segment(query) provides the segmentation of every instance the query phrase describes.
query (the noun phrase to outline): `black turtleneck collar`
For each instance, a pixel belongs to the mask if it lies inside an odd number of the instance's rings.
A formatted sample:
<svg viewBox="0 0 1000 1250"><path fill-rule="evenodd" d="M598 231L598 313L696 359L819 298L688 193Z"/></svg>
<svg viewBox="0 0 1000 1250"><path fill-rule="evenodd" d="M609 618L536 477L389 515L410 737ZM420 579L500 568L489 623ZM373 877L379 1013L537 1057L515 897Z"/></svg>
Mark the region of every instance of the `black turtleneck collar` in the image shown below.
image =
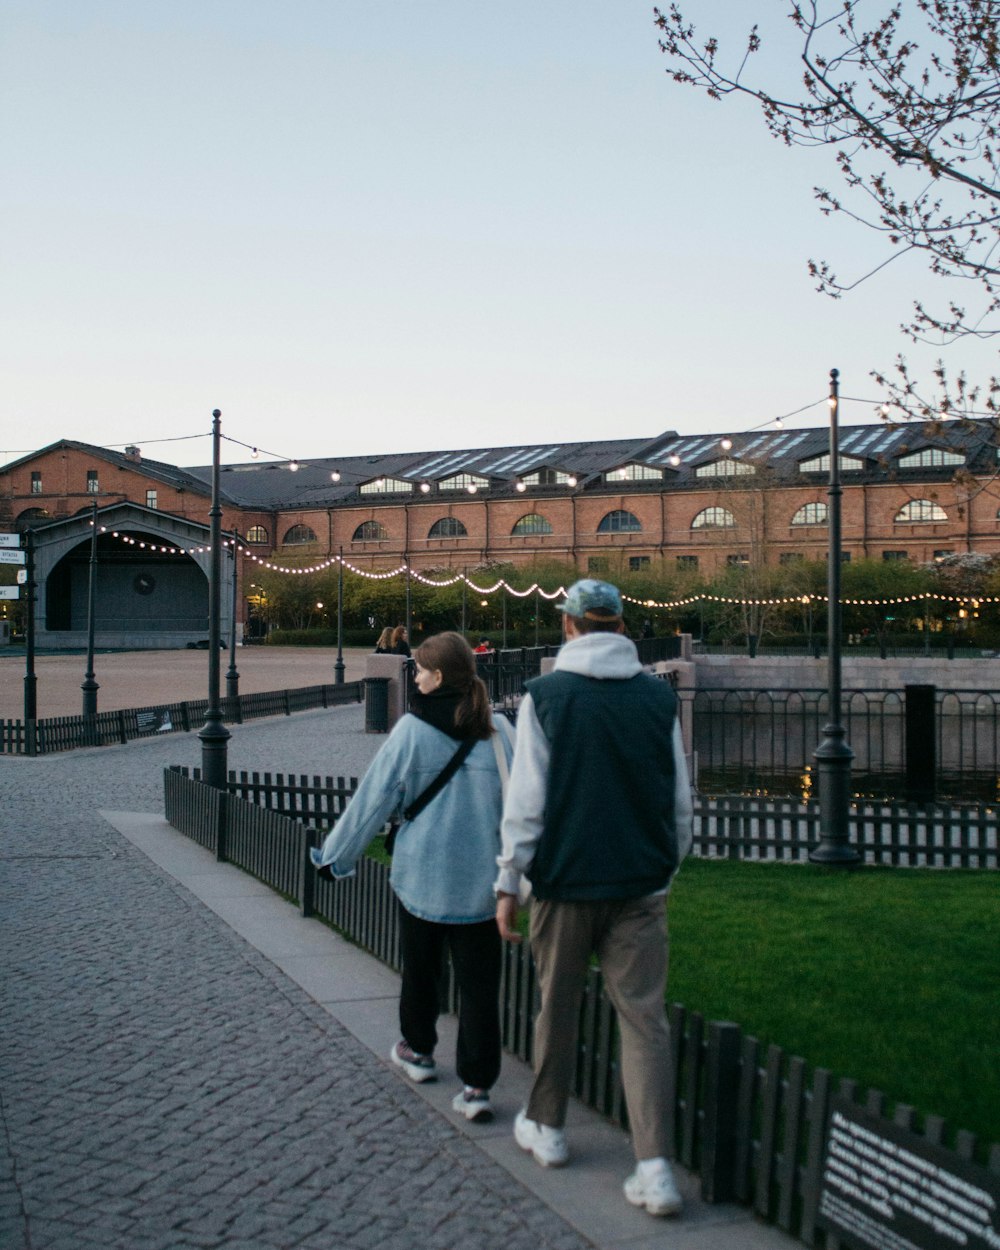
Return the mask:
<svg viewBox="0 0 1000 1250"><path fill-rule="evenodd" d="M455 724L456 710L463 697L462 693L442 688L429 695L422 694L415 686L411 694L409 709L411 713L457 741L461 741L465 736Z"/></svg>

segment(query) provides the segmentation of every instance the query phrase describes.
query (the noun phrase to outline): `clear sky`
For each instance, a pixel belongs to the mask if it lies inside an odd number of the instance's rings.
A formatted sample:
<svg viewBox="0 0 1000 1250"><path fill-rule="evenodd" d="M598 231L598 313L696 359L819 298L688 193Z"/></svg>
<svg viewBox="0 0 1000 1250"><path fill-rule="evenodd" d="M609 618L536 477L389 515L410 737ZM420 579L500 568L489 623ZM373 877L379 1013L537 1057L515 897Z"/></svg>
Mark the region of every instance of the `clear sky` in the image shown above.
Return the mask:
<svg viewBox="0 0 1000 1250"><path fill-rule="evenodd" d="M288 458L749 428L825 397L830 367L840 368L843 395L877 399L869 369L889 366L899 350L926 362L897 331L913 300L932 287L919 263L894 266L839 303L815 293L805 265L810 256L834 259L844 276L864 272L882 256L862 229L822 218L811 197L814 182L836 183L830 154L784 149L769 137L751 104L717 104L668 80L649 3L626 0L409 0L391 5L362 0L0 0L0 365L0 459L67 437L113 447L135 441L146 455L186 465L209 462L212 408L223 409L223 433ZM762 11L779 17L789 7L780 0L697 0L706 30L740 31ZM873 420L871 404L844 403L845 423ZM820 402L791 424L826 421ZM242 448L226 446L225 461L247 458Z"/></svg>

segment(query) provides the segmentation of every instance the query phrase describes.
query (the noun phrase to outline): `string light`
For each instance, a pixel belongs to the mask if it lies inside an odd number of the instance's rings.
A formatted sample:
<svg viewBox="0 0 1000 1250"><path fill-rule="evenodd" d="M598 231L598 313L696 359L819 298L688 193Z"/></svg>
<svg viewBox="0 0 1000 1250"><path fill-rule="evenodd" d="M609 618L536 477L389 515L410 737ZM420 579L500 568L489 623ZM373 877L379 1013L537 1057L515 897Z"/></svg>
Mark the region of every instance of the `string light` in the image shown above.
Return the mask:
<svg viewBox="0 0 1000 1250"><path fill-rule="evenodd" d="M810 593L767 598L753 598L700 594L669 601L636 598L623 592L622 601L644 608L671 611L704 603L744 607L809 606L828 603L828 596ZM362 569L347 559L333 556L314 565L293 567L275 563L226 538L222 545L228 548L236 546L236 554L270 571L296 576L318 574L341 563L345 570L367 580L384 581L407 575L408 567L404 562L393 569L380 572ZM536 582L523 591L513 587L503 578L490 585L480 585L463 573L442 579L431 578L410 568L409 576L432 589L445 589L463 582L475 593L488 596L501 591L522 599L535 593L550 601L566 596L567 590L563 585L549 592ZM964 605L973 612L986 605L1000 604L1000 596L967 596L923 592L910 595L870 599L841 597L841 606L889 607L930 603ZM158 546L112 530L111 537L131 546L168 555L193 555L211 553L210 545L191 547ZM108 533L106 526L98 526L100 534Z"/></svg>

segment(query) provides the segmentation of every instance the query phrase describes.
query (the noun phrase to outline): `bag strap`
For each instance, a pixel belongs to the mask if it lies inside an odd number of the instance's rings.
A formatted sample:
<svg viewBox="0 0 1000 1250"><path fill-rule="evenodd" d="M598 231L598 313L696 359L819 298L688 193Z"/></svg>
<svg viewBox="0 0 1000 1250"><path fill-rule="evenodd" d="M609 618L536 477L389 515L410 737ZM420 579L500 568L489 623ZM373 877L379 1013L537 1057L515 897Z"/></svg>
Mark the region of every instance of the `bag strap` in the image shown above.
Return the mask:
<svg viewBox="0 0 1000 1250"><path fill-rule="evenodd" d="M509 779L509 773L506 756L502 743L500 741L500 732L496 731L492 736L493 747L496 758L497 766L501 782L502 796L506 798Z"/></svg>
<svg viewBox="0 0 1000 1250"><path fill-rule="evenodd" d="M459 768L474 747L477 740L469 738L463 741L460 746L439 774L415 800L404 809L403 814L404 819L408 821L413 819L443 788Z"/></svg>

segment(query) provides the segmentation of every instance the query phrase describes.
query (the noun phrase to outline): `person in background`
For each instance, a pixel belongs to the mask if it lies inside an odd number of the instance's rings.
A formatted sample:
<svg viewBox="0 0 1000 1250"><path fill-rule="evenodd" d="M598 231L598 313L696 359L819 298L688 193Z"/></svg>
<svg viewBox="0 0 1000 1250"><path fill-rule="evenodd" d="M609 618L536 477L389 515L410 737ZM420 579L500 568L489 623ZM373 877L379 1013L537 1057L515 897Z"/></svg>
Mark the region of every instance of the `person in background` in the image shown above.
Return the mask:
<svg viewBox="0 0 1000 1250"><path fill-rule="evenodd" d="M445 953L449 950L459 991L459 1014L456 1069L463 1086L453 1099L453 1108L467 1119L480 1122L493 1119L489 1091L499 1075L501 1059L499 996L502 945L496 922L492 884L499 847L503 798L498 749L508 765L513 753L513 732L505 717L492 717L485 685L476 674L473 652L460 634L449 632L429 637L416 651L415 685L410 710L396 724L344 812L319 849L311 852L314 865L337 879L353 875L357 860L392 815L402 813L438 778L463 742L472 746L455 773L419 812L399 826L389 879L398 900L403 971L399 1011L401 1038L390 1051L390 1061L417 1083L435 1079L439 986Z"/></svg>
<svg viewBox="0 0 1000 1250"><path fill-rule="evenodd" d="M381 632L376 643L374 654L388 654L392 653L392 643L393 627L387 625Z"/></svg>
<svg viewBox="0 0 1000 1250"><path fill-rule="evenodd" d="M606 988L620 1020L622 1078L637 1166L623 1187L628 1201L656 1216L679 1213L682 1203L668 1160L670 1039L664 1001L667 966L666 892L692 840L692 802L675 695L669 683L643 672L634 643L623 635L622 599L616 586L586 578L572 585L562 606L565 641L549 674L529 681L518 714L517 743L505 809L496 884L498 929L505 940L521 941L516 926L520 878L527 874L533 889L529 935L542 998L534 1035L535 1081L526 1107L515 1119L515 1140L543 1166L560 1166L569 1160L564 1125L576 1060L576 1034L582 990L592 953L597 955Z"/></svg>
<svg viewBox="0 0 1000 1250"><path fill-rule="evenodd" d="M405 625L400 624L393 629L391 637L391 653L407 657L411 657L411 650L408 639L408 632Z"/></svg>
<svg viewBox="0 0 1000 1250"><path fill-rule="evenodd" d="M474 649L475 654L482 655L488 655L495 654L495 650L490 640L486 635L480 638L478 645Z"/></svg>

